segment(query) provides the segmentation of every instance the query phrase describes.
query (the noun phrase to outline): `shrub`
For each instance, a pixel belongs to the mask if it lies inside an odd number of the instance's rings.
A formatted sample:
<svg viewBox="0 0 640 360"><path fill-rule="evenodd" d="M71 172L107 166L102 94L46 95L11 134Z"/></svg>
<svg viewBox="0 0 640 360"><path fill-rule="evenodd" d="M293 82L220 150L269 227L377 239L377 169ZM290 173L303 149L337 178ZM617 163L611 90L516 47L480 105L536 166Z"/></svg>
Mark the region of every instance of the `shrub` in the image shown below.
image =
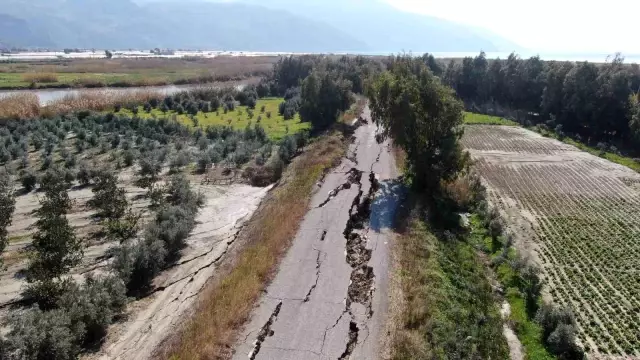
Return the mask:
<svg viewBox="0 0 640 360"><path fill-rule="evenodd" d="M27 170L28 171L23 171L21 175L20 176L20 182L26 192L30 192L34 189L36 185L38 180L36 175L31 171Z"/></svg>
<svg viewBox="0 0 640 360"><path fill-rule="evenodd" d="M564 359L582 359L582 351L577 345L575 341L575 319L572 311L568 308L547 304L543 304L537 312L535 319L542 328L542 337L545 344L551 352Z"/></svg>
<svg viewBox="0 0 640 360"><path fill-rule="evenodd" d="M134 151L130 149L123 152L123 154L124 166L129 167L133 165L135 161L136 155Z"/></svg>
<svg viewBox="0 0 640 360"><path fill-rule="evenodd" d="M191 161L191 157L188 151L179 151L171 160L169 165L173 171L177 171L181 169L183 167L188 165Z"/></svg>
<svg viewBox="0 0 640 360"><path fill-rule="evenodd" d="M162 242L167 252L166 259L170 261L177 257L186 244L185 240L195 225L194 214L185 208L178 206L170 206L161 209L156 215L155 221L147 229L144 237L146 242L151 243L158 240Z"/></svg>
<svg viewBox="0 0 640 360"><path fill-rule="evenodd" d="M77 159L75 155L71 154L67 156L64 161L65 162L65 166L67 169L71 169L75 167L77 163Z"/></svg>
<svg viewBox="0 0 640 360"><path fill-rule="evenodd" d="M0 172L0 256L2 253L7 243L7 228L12 222L12 215L15 209L15 203L16 203L13 189L13 185L8 174L4 172ZM0 267L3 265L2 258L0 258Z"/></svg>
<svg viewBox="0 0 640 360"><path fill-rule="evenodd" d="M82 241L76 237L73 229L66 218L66 214L70 209L72 204L67 192L68 184L62 173L51 170L44 175L41 186L46 195L40 200L41 207L36 211L38 219L36 223L37 231L34 235L29 255L30 261L27 272L28 287L25 294L36 299L42 308L47 308L53 305L56 297L64 291L65 282L60 280L69 270L79 263L83 256Z"/></svg>
<svg viewBox="0 0 640 360"><path fill-rule="evenodd" d="M69 315L71 328L78 343L85 346L97 344L105 337L108 327L117 317L121 315L127 301L125 285L121 279L113 276L99 277L94 277L90 275L86 279L84 284L80 287L76 285L72 287L60 297L57 305Z"/></svg>
<svg viewBox="0 0 640 360"><path fill-rule="evenodd" d="M149 241L143 239L133 244L125 244L116 251L113 267L125 284L129 294L141 294L148 290L154 277L161 271L165 264L166 250L162 241L156 239Z"/></svg>
<svg viewBox="0 0 640 360"><path fill-rule="evenodd" d="M126 198L126 194L124 189L117 186L117 178L112 172L106 171L100 171L93 179L96 185L92 190L94 197L87 202L89 206L99 211L98 216L107 219L115 220L123 217L128 206L128 202Z"/></svg>
<svg viewBox="0 0 640 360"><path fill-rule="evenodd" d="M53 159L51 155L46 155L43 159L42 165L41 166L41 170L45 170L49 169L52 165L53 163Z"/></svg>
<svg viewBox="0 0 640 360"><path fill-rule="evenodd" d="M71 319L68 313L61 309L44 312L38 309L31 309L11 317L9 322L12 329L8 336L9 347L10 351L14 353L16 359L41 359L74 360L76 359L80 351L77 340L71 330Z"/></svg>
<svg viewBox="0 0 640 360"><path fill-rule="evenodd" d="M279 148L279 155L282 160L285 164L290 162L292 158L296 155L297 149L297 142L294 136L286 136L283 140Z"/></svg>
<svg viewBox="0 0 640 360"><path fill-rule="evenodd" d="M196 171L200 174L204 174L211 163L211 159L207 153L203 153L198 157Z"/></svg>

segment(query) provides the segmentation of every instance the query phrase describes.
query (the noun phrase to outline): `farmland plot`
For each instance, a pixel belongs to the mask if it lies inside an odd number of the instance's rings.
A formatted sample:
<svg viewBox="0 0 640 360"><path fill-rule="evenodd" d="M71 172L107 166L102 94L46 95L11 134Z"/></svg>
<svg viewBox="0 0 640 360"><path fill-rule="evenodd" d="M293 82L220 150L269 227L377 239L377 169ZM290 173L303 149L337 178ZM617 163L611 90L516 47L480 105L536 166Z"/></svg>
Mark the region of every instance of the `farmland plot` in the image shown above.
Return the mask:
<svg viewBox="0 0 640 360"><path fill-rule="evenodd" d="M475 167L487 185L490 201L500 209L516 235L519 249L532 257L542 266L547 289L545 297L557 303L571 306L576 314L578 325L578 338L591 358L627 358L640 356L640 175L632 170L581 151L574 147L520 128L500 126L468 126L462 142L476 162Z"/></svg>

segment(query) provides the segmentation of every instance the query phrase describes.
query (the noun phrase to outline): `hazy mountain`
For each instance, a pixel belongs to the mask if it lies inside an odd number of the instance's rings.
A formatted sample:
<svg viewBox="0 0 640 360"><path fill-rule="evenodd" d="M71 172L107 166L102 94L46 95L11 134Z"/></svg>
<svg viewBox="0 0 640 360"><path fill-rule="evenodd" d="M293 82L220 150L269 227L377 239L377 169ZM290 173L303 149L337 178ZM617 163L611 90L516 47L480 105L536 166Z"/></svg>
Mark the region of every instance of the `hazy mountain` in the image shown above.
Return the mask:
<svg viewBox="0 0 640 360"><path fill-rule="evenodd" d="M26 21L6 14L0 14L0 48L4 48L10 46L48 46L52 45L50 39L45 35L40 35L33 31L33 30Z"/></svg>
<svg viewBox="0 0 640 360"><path fill-rule="evenodd" d="M17 46L47 47L114 48L192 48L257 51L297 51L304 52L339 51L364 51L368 49L365 43L342 31L326 24L292 14L286 11L269 9L254 5L234 3L188 2L155 2L147 6L136 4L129 0L0 0L0 14L10 21L11 27L0 19L0 41ZM41 34L35 38L33 34Z"/></svg>
<svg viewBox="0 0 640 360"><path fill-rule="evenodd" d="M393 53L401 51L426 52L483 51L506 51L521 50L519 46L487 30L474 28L434 17L401 11L380 0L216 0L200 0L212 2L231 1L238 3L258 4L269 8L288 11L299 16L309 17L339 29L364 42L372 52L385 53ZM139 3L152 4L159 0L133 0ZM179 2L182 0L171 0Z"/></svg>
<svg viewBox="0 0 640 360"><path fill-rule="evenodd" d="M416 52L477 51L508 51L515 50L518 46L497 35L485 30L479 30L439 18L402 11L380 0L307 0L303 1L291 0L234 0L251 3L262 3L266 6L290 11L295 14L313 14L313 18L338 27L365 42L374 50L380 52L387 52L410 51Z"/></svg>
<svg viewBox="0 0 640 360"><path fill-rule="evenodd" d="M15 46L101 48L119 49L126 48L189 48L258 51L334 52L342 51L388 53L403 51L425 52L448 51L509 51L517 49L498 36L441 19L404 12L376 0L237 0L134 0L44 0L0 0L0 42Z"/></svg>

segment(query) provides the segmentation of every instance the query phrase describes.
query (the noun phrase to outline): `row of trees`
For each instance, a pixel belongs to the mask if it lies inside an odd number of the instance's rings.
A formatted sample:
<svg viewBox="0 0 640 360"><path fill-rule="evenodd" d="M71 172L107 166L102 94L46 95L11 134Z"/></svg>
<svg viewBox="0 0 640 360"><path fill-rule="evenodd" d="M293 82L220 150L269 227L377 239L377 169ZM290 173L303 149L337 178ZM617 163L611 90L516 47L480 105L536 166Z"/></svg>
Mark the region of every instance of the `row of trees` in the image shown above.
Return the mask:
<svg viewBox="0 0 640 360"><path fill-rule="evenodd" d="M640 134L634 122L634 116L637 112L637 94L640 89L640 67L636 64L626 64L621 56L617 55L605 63L543 61L538 56L522 59L513 53L506 59L489 60L482 51L477 57L465 57L462 61L452 60L446 65L427 54L422 58L434 74L441 77L444 82L454 88L459 97L464 101L468 109L505 116L513 113L519 121L546 122L551 126L567 133L576 134L594 143L605 141L628 146L640 140Z"/></svg>

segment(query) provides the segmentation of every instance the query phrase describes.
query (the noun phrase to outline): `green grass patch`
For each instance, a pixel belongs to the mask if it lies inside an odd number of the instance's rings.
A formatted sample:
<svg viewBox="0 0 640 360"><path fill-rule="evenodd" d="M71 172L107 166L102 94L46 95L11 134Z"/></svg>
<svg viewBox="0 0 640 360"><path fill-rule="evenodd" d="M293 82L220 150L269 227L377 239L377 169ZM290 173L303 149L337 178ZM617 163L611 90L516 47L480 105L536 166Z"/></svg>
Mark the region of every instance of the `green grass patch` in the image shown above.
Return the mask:
<svg viewBox="0 0 640 360"><path fill-rule="evenodd" d="M514 323L517 335L522 344L525 351L525 359L530 360L553 360L557 358L549 353L542 343L541 335L543 329L534 321L528 319L525 302L520 292L514 288L509 288L507 292L507 300L510 304L511 310L510 320Z"/></svg>
<svg viewBox="0 0 640 360"><path fill-rule="evenodd" d="M509 357L508 347L502 332L502 323L483 264L472 245L468 242L453 238L440 238L431 231L429 225L416 216L412 216L407 229L399 237L402 288L405 294L406 304L402 318L402 327L393 348L393 359L442 359L453 358L476 359L505 359Z"/></svg>
<svg viewBox="0 0 640 360"><path fill-rule="evenodd" d="M499 117L468 112L464 112L464 123L470 125L496 125L515 126L519 126L519 124L513 121L509 120Z"/></svg>
<svg viewBox="0 0 640 360"><path fill-rule="evenodd" d="M550 360L557 359L543 346L542 335L542 329L534 320L529 318L527 314L525 301L524 297L517 287L519 279L518 275L508 261L499 265L494 271L498 280L507 290L506 299L511 307L511 314L509 319L514 324L514 330L523 346L527 360ZM476 248L480 248L493 259L500 255L502 251L502 246L496 247L484 225L482 220L478 214L472 214L470 218L470 231L469 240ZM508 259L512 260L516 258L516 251L512 247L509 251Z"/></svg>
<svg viewBox="0 0 640 360"><path fill-rule="evenodd" d="M256 107L253 111L252 119L249 114L249 109L245 106L237 106L236 109L225 114L221 107L216 111L204 113L200 112L195 116L198 127L205 128L210 125L225 126L230 126L237 130L242 130L249 126L253 126L257 123L264 128L270 139L277 141L288 135L311 129L311 124L302 122L298 113L292 120L285 120L283 116L279 115L278 110L279 104L284 100L281 98L264 98L258 100ZM146 119L154 117L159 118L176 116L177 120L181 123L191 127L195 127L195 124L187 113L180 115L174 111L170 111L165 114L160 109L152 109L151 113L144 112L142 105L138 109L138 116ZM119 113L133 116L131 110L127 109L122 109ZM264 105L264 112L261 111ZM268 113L271 114L269 118Z"/></svg>

